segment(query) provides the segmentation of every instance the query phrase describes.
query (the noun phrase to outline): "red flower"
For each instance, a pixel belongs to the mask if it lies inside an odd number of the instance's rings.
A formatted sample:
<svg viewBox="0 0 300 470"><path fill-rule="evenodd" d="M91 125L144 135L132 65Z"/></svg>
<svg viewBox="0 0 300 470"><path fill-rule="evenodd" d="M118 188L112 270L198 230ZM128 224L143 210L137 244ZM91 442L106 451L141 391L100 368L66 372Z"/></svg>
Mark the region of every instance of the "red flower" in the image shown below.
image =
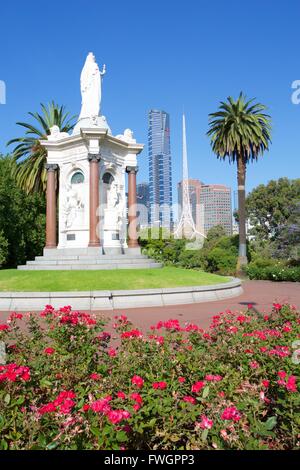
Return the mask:
<svg viewBox="0 0 300 470"><path fill-rule="evenodd" d="M131 416L129 412L124 410L112 410L107 413L107 416L109 420L112 424L117 424L123 420L124 419L129 419Z"/></svg>
<svg viewBox="0 0 300 470"><path fill-rule="evenodd" d="M9 328L10 327L6 324L0 324L0 331L8 330Z"/></svg>
<svg viewBox="0 0 300 470"><path fill-rule="evenodd" d="M84 404L82 408L83 411L86 412L90 409L90 405L88 404Z"/></svg>
<svg viewBox="0 0 300 470"><path fill-rule="evenodd" d="M277 375L282 379L284 379L286 377L287 373L284 371L279 371Z"/></svg>
<svg viewBox="0 0 300 470"><path fill-rule="evenodd" d="M251 361L249 364L249 365L251 369L255 369L259 368L259 363L256 361Z"/></svg>
<svg viewBox="0 0 300 470"><path fill-rule="evenodd" d="M56 407L53 403L49 403L49 404L44 405L39 408L38 412L42 415L48 413L54 412L56 411Z"/></svg>
<svg viewBox="0 0 300 470"><path fill-rule="evenodd" d="M117 397L121 399L126 399L126 396L124 392L120 391L118 392L117 393Z"/></svg>
<svg viewBox="0 0 300 470"><path fill-rule="evenodd" d="M142 388L144 383L144 381L140 376L136 375L134 375L131 381L132 384L137 386L138 388Z"/></svg>
<svg viewBox="0 0 300 470"><path fill-rule="evenodd" d="M140 405L141 405L143 401L141 395L139 393L135 392L130 395L130 399L134 400L135 401Z"/></svg>
<svg viewBox="0 0 300 470"><path fill-rule="evenodd" d="M44 351L45 354L50 355L54 354L55 350L54 348L48 347L50 348L45 348Z"/></svg>
<svg viewBox="0 0 300 470"><path fill-rule="evenodd" d="M196 426L201 428L202 429L211 429L213 425L213 421L209 419L204 415L201 416L201 421L200 423L196 423Z"/></svg>
<svg viewBox="0 0 300 470"><path fill-rule="evenodd" d="M110 396L94 401L90 406L93 411L98 413L99 412L106 414L107 413L111 410L109 403L110 402L112 398Z"/></svg>
<svg viewBox="0 0 300 470"><path fill-rule="evenodd" d="M195 383L192 386L191 392L192 391L194 393L199 393L205 385L205 382L203 381L199 381Z"/></svg>
<svg viewBox="0 0 300 470"><path fill-rule="evenodd" d="M253 308L253 305L252 304L248 304L248 306L247 306L249 310Z"/></svg>
<svg viewBox="0 0 300 470"><path fill-rule="evenodd" d="M290 376L287 381L286 386L287 390L291 392L297 392L296 377L294 376Z"/></svg>
<svg viewBox="0 0 300 470"><path fill-rule="evenodd" d="M15 382L18 380L25 381L29 381L30 379L30 371L29 367L23 366L19 366L15 363L11 363L6 365L0 366L0 382L8 381L11 382Z"/></svg>
<svg viewBox="0 0 300 470"><path fill-rule="evenodd" d="M184 396L183 399L183 401L188 402L186 403L196 404L196 399L194 397L188 396Z"/></svg>
<svg viewBox="0 0 300 470"><path fill-rule="evenodd" d="M121 336L122 339L141 338L144 336L140 330L136 329L132 329L131 331L127 331L122 333Z"/></svg>
<svg viewBox="0 0 300 470"><path fill-rule="evenodd" d="M23 318L23 314L14 312L12 312L9 317L7 321L10 322L17 319L21 319Z"/></svg>
<svg viewBox="0 0 300 470"><path fill-rule="evenodd" d="M156 382L152 384L153 389L159 389L163 390L163 389L167 388L167 383L163 381L159 382Z"/></svg>
<svg viewBox="0 0 300 470"><path fill-rule="evenodd" d="M277 303L273 303L273 306L276 311L277 311L281 310L282 306L281 304Z"/></svg>
<svg viewBox="0 0 300 470"><path fill-rule="evenodd" d="M210 381L214 381L218 382L222 380L224 378L220 375L216 375L208 374L205 376L205 380Z"/></svg>
<svg viewBox="0 0 300 470"><path fill-rule="evenodd" d="M268 388L270 383L270 381L268 380L262 380L262 383L265 388Z"/></svg>
<svg viewBox="0 0 300 470"><path fill-rule="evenodd" d="M224 420L232 420L235 422L239 421L241 419L241 415L240 413L235 406L233 406L225 408L221 416L221 419Z"/></svg>
<svg viewBox="0 0 300 470"><path fill-rule="evenodd" d="M178 377L178 378L179 383L183 383L187 380L183 377Z"/></svg>
<svg viewBox="0 0 300 470"><path fill-rule="evenodd" d="M90 376L91 379L94 380L99 380L101 379L101 375L100 375L97 373L92 373Z"/></svg>
<svg viewBox="0 0 300 470"><path fill-rule="evenodd" d="M108 351L108 355L111 357L115 357L116 355L117 354L115 349L111 347L110 347Z"/></svg>

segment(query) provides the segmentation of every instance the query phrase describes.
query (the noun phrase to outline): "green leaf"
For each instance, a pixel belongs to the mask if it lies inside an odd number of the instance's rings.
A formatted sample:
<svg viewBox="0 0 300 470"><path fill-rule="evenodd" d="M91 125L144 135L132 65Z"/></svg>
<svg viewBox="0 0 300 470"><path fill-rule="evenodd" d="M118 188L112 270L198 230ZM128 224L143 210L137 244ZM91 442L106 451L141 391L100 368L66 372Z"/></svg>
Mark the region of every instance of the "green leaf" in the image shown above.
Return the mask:
<svg viewBox="0 0 300 470"><path fill-rule="evenodd" d="M209 395L209 386L205 386L205 388L203 390L202 397L205 398Z"/></svg>
<svg viewBox="0 0 300 470"><path fill-rule="evenodd" d="M206 441L207 439L208 433L208 429L204 429L201 435L201 437L202 441Z"/></svg>
<svg viewBox="0 0 300 470"><path fill-rule="evenodd" d="M6 440L4 439L2 439L0 443L0 449L3 450L7 450L8 448L8 444Z"/></svg>
<svg viewBox="0 0 300 470"><path fill-rule="evenodd" d="M268 430L272 430L276 425L277 424L277 420L276 416L273 416L269 418L268 419L265 424L266 429Z"/></svg>
<svg viewBox="0 0 300 470"><path fill-rule="evenodd" d="M51 383L48 379L44 378L42 380L41 378L40 385L43 387L52 387L52 381Z"/></svg>
<svg viewBox="0 0 300 470"><path fill-rule="evenodd" d="M24 396L20 396L16 401L15 403L16 405L20 405L24 403L25 399L25 398Z"/></svg>
<svg viewBox="0 0 300 470"><path fill-rule="evenodd" d="M59 442L53 442L51 443L46 446L46 450L52 450L56 448L59 444Z"/></svg>
<svg viewBox="0 0 300 470"><path fill-rule="evenodd" d="M127 435L125 431L118 431L116 435L116 438L118 442L124 442L128 440Z"/></svg>
<svg viewBox="0 0 300 470"><path fill-rule="evenodd" d="M98 437L99 435L100 437L101 431L100 429L95 427L91 427L90 429L93 434Z"/></svg>
<svg viewBox="0 0 300 470"><path fill-rule="evenodd" d="M9 393L7 393L4 398L4 402L8 405L10 402L11 398Z"/></svg>

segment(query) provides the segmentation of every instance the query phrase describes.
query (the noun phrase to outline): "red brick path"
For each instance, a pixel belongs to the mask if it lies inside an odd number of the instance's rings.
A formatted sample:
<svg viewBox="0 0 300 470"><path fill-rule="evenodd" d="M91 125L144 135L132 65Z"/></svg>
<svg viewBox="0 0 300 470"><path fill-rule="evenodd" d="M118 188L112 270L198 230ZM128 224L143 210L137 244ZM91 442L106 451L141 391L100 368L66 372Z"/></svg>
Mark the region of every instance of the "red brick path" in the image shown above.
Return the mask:
<svg viewBox="0 0 300 470"><path fill-rule="evenodd" d="M270 310L273 302L281 303L286 302L295 305L300 308L300 283L286 282L256 281L244 281L243 286L244 292L241 296L221 301L184 305L160 307L155 307L120 310L106 315L110 317L115 314L124 313L138 327L145 329L160 320L166 320L172 318L176 318L183 322L187 321L195 323L204 328L209 326L211 317L225 309L240 310L244 309L248 304L252 304L254 309L260 312Z"/></svg>

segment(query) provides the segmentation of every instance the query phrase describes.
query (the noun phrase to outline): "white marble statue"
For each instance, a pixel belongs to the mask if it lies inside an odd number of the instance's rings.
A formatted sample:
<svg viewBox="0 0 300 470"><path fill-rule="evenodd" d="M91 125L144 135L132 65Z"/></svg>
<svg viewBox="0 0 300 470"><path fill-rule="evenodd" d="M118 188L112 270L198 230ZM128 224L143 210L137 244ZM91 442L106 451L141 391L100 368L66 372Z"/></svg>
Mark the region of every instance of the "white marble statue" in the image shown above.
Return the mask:
<svg viewBox="0 0 300 470"><path fill-rule="evenodd" d="M65 216L65 228L71 228L73 225L75 221L77 214L78 209L83 209L84 205L77 191L69 184L67 184L66 201L64 206Z"/></svg>
<svg viewBox="0 0 300 470"><path fill-rule="evenodd" d="M65 132L60 132L59 126L55 125L50 128L50 135L46 136L49 141L54 141L59 140L66 137L69 137L69 134Z"/></svg>
<svg viewBox="0 0 300 470"><path fill-rule="evenodd" d="M90 52L87 57L83 68L81 74L80 81L81 85L82 105L80 115L78 120L86 118L93 118L100 115L101 97L101 88L102 76L106 73L106 68L104 64L102 72L99 69L98 65L95 60L95 56Z"/></svg>
<svg viewBox="0 0 300 470"><path fill-rule="evenodd" d="M110 209L114 209L117 205L119 201L119 194L117 185L114 181L113 183L112 181L110 189L108 192L108 206Z"/></svg>

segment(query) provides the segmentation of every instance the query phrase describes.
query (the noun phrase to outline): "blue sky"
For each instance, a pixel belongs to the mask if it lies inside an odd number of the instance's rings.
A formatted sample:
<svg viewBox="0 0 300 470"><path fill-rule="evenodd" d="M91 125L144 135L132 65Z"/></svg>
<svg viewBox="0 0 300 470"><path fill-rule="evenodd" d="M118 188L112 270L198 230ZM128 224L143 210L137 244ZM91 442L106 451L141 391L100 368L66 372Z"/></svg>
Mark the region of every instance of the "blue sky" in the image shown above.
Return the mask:
<svg viewBox="0 0 300 470"><path fill-rule="evenodd" d="M21 134L14 122L27 120L26 112L39 110L39 103L53 100L65 105L73 115L80 112L80 96L79 77L87 52L93 51L100 66L106 62L107 70L103 84L102 111L115 135L130 127L138 141L147 145L139 158L139 181L148 180L147 137L147 113L150 108L163 109L170 113L174 196L177 202L176 183L181 179L181 114L184 106L186 117L190 177L197 178L207 183L220 183L236 188L236 169L227 163L218 161L212 153L206 133L208 126L208 113L216 111L219 101L230 95L235 97L242 91L266 104L273 119L273 133L271 150L257 163L248 166L247 190L261 183L284 176L295 178L300 176L300 107L291 103L292 82L300 78L299 37L300 1L277 2L273 0L252 0L248 2L237 0L184 0L120 1L84 0L40 2L12 0L1 4L0 51L0 79L5 81L7 89L7 104L0 106L0 152L6 152L5 144L11 138Z"/></svg>

